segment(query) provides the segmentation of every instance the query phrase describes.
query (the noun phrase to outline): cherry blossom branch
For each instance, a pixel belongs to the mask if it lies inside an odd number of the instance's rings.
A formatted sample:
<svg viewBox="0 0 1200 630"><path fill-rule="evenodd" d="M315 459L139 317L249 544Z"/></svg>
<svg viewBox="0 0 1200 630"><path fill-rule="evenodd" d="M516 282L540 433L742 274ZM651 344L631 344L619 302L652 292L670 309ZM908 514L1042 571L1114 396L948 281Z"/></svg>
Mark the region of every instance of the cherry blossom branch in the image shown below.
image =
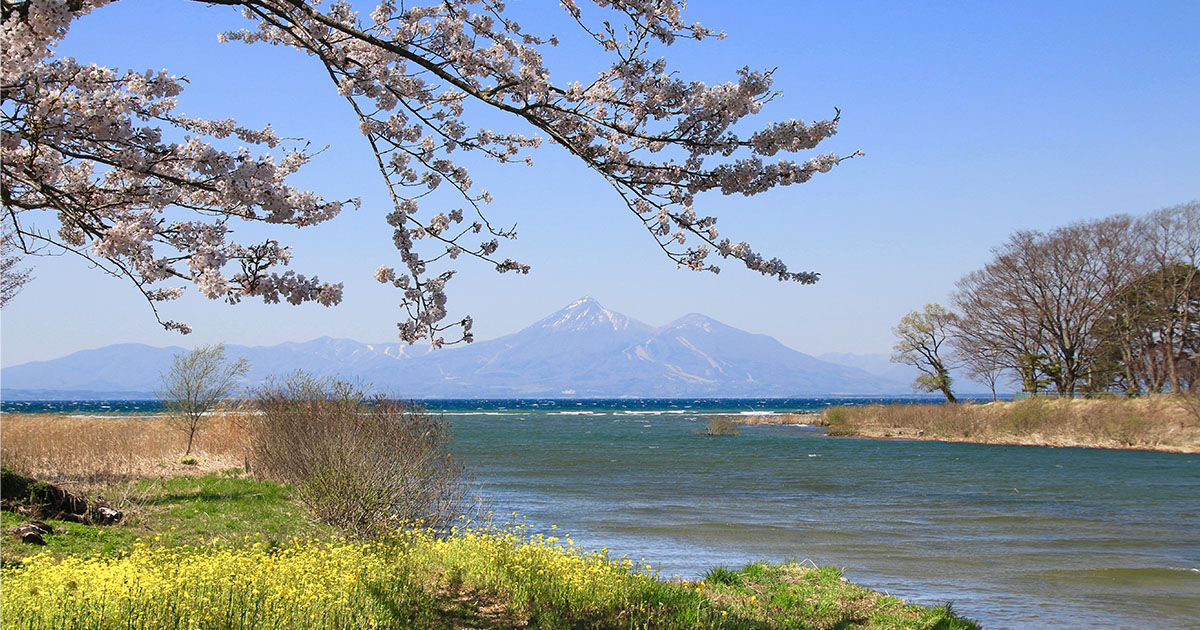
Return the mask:
<svg viewBox="0 0 1200 630"><path fill-rule="evenodd" d="M468 170L452 154L475 151L499 163L510 163L548 138L605 179L672 262L690 269L720 271L705 259L712 251L771 277L804 283L817 281L815 272L790 272L779 259L766 260L748 246L720 238L714 217L695 214L697 195L711 191L747 195L804 182L854 156L828 153L797 162L773 156L810 150L836 133L840 111L831 120L775 122L746 137L736 130L779 96L772 88L773 72L741 69L735 81L714 85L684 81L662 61L647 58L653 45L671 46L678 38L720 38L722 34L682 20L683 3L673 0L592 0L589 4L618 18L600 25L573 0L560 3L580 30L613 59L608 68L586 82L555 83L541 53L559 40L525 33L495 0L444 0L408 6L385 0L364 20L346 1L319 7L303 0L201 0L211 4L241 7L255 28L221 35L223 39L288 45L316 57L358 120L393 203L387 218L405 273L381 265L375 277L400 289L407 319L399 324L402 340L450 344L440 333L459 326L462 340L470 341L470 317L448 324L446 285L455 274L450 262L465 254L506 271L528 272L528 266L495 256L500 239L515 237L514 230L497 229L482 211L492 196L476 191ZM221 151L208 140L231 138L274 151L282 142L271 129L244 129L232 121L191 119L172 112L184 80L162 73L125 74L52 57L51 46L65 35L71 21L108 1L2 0L6 62L0 73L0 142L7 158L0 184L9 213L57 211L63 245L117 260L143 287L167 277L185 277L207 296L234 302L252 294L269 301L336 303L342 287L271 270L289 263L288 249L272 242L249 247L226 241L229 220L310 225L326 221L352 200L330 203L283 181L312 158L306 149L277 156ZM475 128L464 110L469 102L503 113L534 135ZM466 225L461 208L433 211L445 182L480 218ZM183 143L167 142L157 124L188 134ZM167 222L166 210L191 212L202 220ZM238 274L221 271L226 265L241 266ZM118 104L102 112L99 103Z"/></svg>

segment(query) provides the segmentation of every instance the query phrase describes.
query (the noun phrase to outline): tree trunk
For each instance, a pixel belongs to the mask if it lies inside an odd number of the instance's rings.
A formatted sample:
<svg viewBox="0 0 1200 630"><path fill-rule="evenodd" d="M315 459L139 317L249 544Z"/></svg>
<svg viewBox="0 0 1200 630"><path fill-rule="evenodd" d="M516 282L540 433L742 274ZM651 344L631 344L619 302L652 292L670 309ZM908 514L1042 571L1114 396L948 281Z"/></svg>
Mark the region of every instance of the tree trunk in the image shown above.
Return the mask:
<svg viewBox="0 0 1200 630"><path fill-rule="evenodd" d="M951 387L951 378L947 369L940 362L937 366L938 374L938 380L939 388L945 396L948 402L953 404L957 403L957 399L952 392Z"/></svg>

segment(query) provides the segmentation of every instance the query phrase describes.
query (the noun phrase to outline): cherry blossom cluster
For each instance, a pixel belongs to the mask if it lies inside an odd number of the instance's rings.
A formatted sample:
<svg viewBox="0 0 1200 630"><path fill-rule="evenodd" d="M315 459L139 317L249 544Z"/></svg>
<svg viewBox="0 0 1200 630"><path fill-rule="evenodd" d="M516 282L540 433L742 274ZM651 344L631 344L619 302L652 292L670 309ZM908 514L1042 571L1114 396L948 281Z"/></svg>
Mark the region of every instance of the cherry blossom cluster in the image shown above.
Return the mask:
<svg viewBox="0 0 1200 630"><path fill-rule="evenodd" d="M677 0L561 0L561 8L612 63L588 82L554 82L545 58L559 39L526 32L499 0L383 1L365 17L348 2L319 3L290 0L209 0L211 4L240 6L253 27L220 35L223 40L289 45L319 59L373 149L393 207L385 214L400 261L377 269L375 279L398 288L409 317L398 325L403 340L447 344L443 331L458 326L462 339L470 341L470 318L453 321L448 314L446 288L462 255L484 260L501 272L528 273L527 264L495 257L502 241L516 232L494 225L483 213L492 196L477 187L456 154L472 151L502 163L530 161L528 153L546 140L560 145L607 181L670 259L689 269L719 272L708 255L735 259L755 271L784 280L815 283L816 272L791 272L783 262L721 237L714 217L696 212L697 195L710 191L747 196L808 180L850 157L829 153L798 161L774 156L810 150L836 133L839 119L773 122L747 136L738 131L773 98L772 73L741 69L735 81L714 85L684 80L653 54L681 39L705 40L722 34L683 20L684 3ZM5 75L4 144L14 157L3 173L21 209L56 209L62 226L57 241L119 263L141 284L177 276L191 281L206 295L235 301L249 294L272 300L337 302L341 287L266 270L287 263L286 248L271 244L255 248L226 243L226 220L237 219L308 225L326 220L347 202L328 202L282 183L310 156L296 151L281 159L215 149L207 139L231 137L273 150L280 142L269 130L245 130L232 121L191 120L172 114L179 81L163 73L123 74L52 58L48 48L64 34L70 20L98 3L29 0L18 10L5 5L5 49L16 51L12 77ZM513 129L499 131L474 125L467 108L483 106L507 114ZM162 214L169 207L197 210L214 220L168 222ZM186 141L171 145L147 122L171 126L190 135ZM241 263L241 274L223 274L224 265ZM97 112L98 103L112 101L117 107ZM160 245L171 245L173 255L159 254Z"/></svg>
<svg viewBox="0 0 1200 630"><path fill-rule="evenodd" d="M70 21L107 2L32 0L24 3L4 3L0 44L6 52L2 81L3 98L0 136L5 227L26 254L67 250L85 257L110 273L131 279L152 304L181 296L180 287L156 288L155 283L175 280L194 285L205 296L235 303L251 295L272 302L336 304L341 298L342 286L275 269L288 263L289 251L274 241L248 246L228 240L233 223L247 221L308 226L333 218L348 202L332 202L286 184L284 180L310 160L303 150L255 155L247 147L229 151L213 144L229 138L270 150L282 145L271 129L242 128L235 121L188 118L174 112L182 80L165 72L123 72L53 56L53 45L66 34ZM188 332L186 324L159 320L166 328ZM164 126L180 137L173 142Z"/></svg>

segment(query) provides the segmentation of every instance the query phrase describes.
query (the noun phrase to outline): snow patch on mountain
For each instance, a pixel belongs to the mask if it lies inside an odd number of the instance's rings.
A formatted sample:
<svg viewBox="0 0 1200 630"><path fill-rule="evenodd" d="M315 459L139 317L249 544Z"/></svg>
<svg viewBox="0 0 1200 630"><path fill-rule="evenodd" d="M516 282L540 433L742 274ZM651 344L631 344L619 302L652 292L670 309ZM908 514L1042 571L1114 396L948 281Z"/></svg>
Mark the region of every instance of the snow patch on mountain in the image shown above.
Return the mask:
<svg viewBox="0 0 1200 630"><path fill-rule="evenodd" d="M518 332L488 341L439 350L401 344L366 344L346 339L323 338L268 347L226 346L230 358L247 358L253 367L244 384L254 386L269 378L302 370L319 377L327 376L369 383L388 395L414 398L613 397L781 397L838 394L892 395L909 393L908 384L818 359L787 347L767 335L747 333L700 314L688 314L658 329L608 309L592 298L583 298ZM2 372L5 399L53 397L48 391L152 391L174 355L184 349L126 345L82 352L55 360L7 367Z"/></svg>

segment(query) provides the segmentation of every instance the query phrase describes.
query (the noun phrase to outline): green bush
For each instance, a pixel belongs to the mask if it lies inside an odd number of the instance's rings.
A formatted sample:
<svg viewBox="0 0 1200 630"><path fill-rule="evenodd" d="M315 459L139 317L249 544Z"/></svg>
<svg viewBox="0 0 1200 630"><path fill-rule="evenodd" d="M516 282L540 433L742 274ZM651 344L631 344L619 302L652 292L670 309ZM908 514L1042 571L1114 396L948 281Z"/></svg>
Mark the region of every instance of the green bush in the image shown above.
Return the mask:
<svg viewBox="0 0 1200 630"><path fill-rule="evenodd" d="M848 409L842 406L832 406L824 410L823 414L823 423L826 428L827 434L831 436L848 435L853 434L854 430L850 423L850 414Z"/></svg>

